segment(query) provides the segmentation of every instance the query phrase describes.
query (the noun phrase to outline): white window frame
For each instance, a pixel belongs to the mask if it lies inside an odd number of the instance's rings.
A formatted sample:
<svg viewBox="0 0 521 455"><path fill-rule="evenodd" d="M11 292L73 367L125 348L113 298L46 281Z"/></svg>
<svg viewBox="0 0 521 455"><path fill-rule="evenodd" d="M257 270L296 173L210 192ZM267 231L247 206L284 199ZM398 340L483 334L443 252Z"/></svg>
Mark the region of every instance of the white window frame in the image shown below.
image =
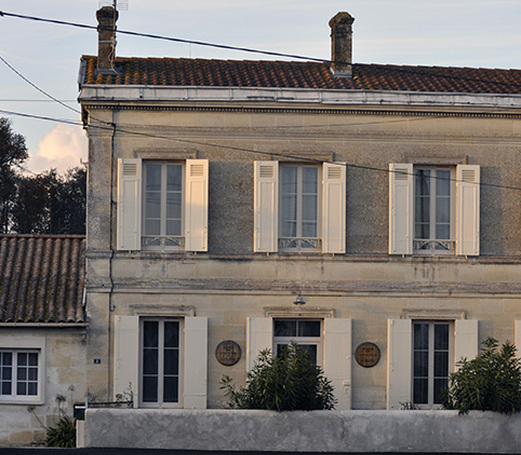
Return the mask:
<svg viewBox="0 0 521 455"><path fill-rule="evenodd" d="M279 205L279 232L278 245L279 251L290 252L318 252L322 250L321 215L322 210L321 203L322 188L320 173L320 166L300 163L279 163L279 182L280 186L279 191L280 198ZM296 235L292 237L282 237L283 225L283 199L284 195L283 190L283 171L288 168L296 168L297 173L296 204ZM315 169L317 185L316 194L316 219L314 220L316 224L316 237L304 237L302 232L303 228L303 199L304 193L303 189L304 169ZM290 244L292 246L285 246Z"/></svg>
<svg viewBox="0 0 521 455"><path fill-rule="evenodd" d="M414 166L414 235L413 246L414 254L455 254L455 239L455 175L456 171L454 167L422 166ZM436 192L439 179L437 175L439 171L448 171L450 174L449 178L450 184L449 233L449 239L438 239L435 234L436 232L436 205L438 201ZM429 219L429 227L430 237L427 239L421 239L416 236L416 226L419 216L416 209L417 197L418 171L427 171L431 171L430 180L430 185L429 204L430 208Z"/></svg>
<svg viewBox="0 0 521 455"><path fill-rule="evenodd" d="M324 162L319 167L319 200L318 225L321 247L316 249L315 248L287 249L283 250L279 248L279 237L280 227L279 212L280 208L279 193L280 178L278 161L254 161L254 235L253 250L257 253L275 253L280 251L303 253L344 254L346 250L346 164L337 162L333 163Z"/></svg>
<svg viewBox="0 0 521 455"><path fill-rule="evenodd" d="M459 164L455 166L456 172L454 198L454 221L453 225L455 245L454 254L460 256L478 256L480 252L480 165ZM413 249L414 239L414 213L415 209L414 190L414 165L410 163L390 163L389 168L389 255L409 255L419 253ZM439 250L434 250L434 254L439 254Z"/></svg>
<svg viewBox="0 0 521 455"><path fill-rule="evenodd" d="M143 178L142 174L143 162L142 158L119 158L118 162L116 246L117 250L128 251L142 251L143 205ZM209 163L207 159L188 159L183 162L184 169L183 204L183 226L184 248L176 248L184 251L203 252L208 251L208 235ZM160 251L170 251L163 247ZM181 163L172 160L171 164Z"/></svg>
<svg viewBox="0 0 521 455"><path fill-rule="evenodd" d="M320 325L320 336L317 337L293 336L273 336L273 352L275 356L278 351L278 346L282 344L286 346L294 342L298 345L313 345L317 346L316 352L317 354L317 365L323 367L323 359L324 355L323 350L324 324L323 320L319 319L299 318L274 318L273 321L274 332L276 322L284 320L287 321L296 322L298 328L298 323L303 321L314 322L318 322Z"/></svg>
<svg viewBox="0 0 521 455"><path fill-rule="evenodd" d="M185 205L184 200L185 190L185 164L182 162L171 162L147 160L143 162L143 177L142 204L143 208L142 225L142 248L146 250L172 251L185 249L184 225L185 219ZM181 225L180 234L171 236L166 234L167 194L167 174L168 166L177 166L181 167ZM146 219L147 204L146 200L147 192L146 188L147 184L147 166L156 165L161 167L160 210L160 231L159 235L146 235ZM159 241L159 244L153 244L154 241Z"/></svg>
<svg viewBox="0 0 521 455"><path fill-rule="evenodd" d="M441 409L441 403L434 403L434 356L435 352L434 345L434 327L439 324L443 324L448 326L448 364L448 377L453 372L455 367L454 350L455 337L454 328L454 322L447 320L413 320L412 325L413 335L412 350L413 348L412 359L412 397L411 402L417 407L421 409ZM415 376L415 357L416 347L414 341L414 327L419 324L427 324L429 328L428 338L428 372L427 379L428 383L427 398L427 403L419 403L414 400L415 392L415 387L414 382L417 376Z"/></svg>
<svg viewBox="0 0 521 455"><path fill-rule="evenodd" d="M41 400L41 390L42 372L41 351L38 349L8 349L0 348L0 355L7 354L11 354L12 358L12 364L10 365L11 375L11 380L0 380L0 403L5 402L11 402L30 403ZM37 354L37 375L36 382L37 394L18 394L18 382L21 381L29 383L29 378L25 381L18 378L19 372L18 358L19 354ZM3 394L2 391L4 382L9 382L11 386L11 394ZM3 364L0 368L0 374L3 374Z"/></svg>
<svg viewBox="0 0 521 455"><path fill-rule="evenodd" d="M253 368L259 352L265 349L273 350L274 339L273 334L273 318L293 318L297 317L322 320L323 361L322 366L326 377L330 380L334 387L334 393L338 401L335 409L342 410L349 410L352 406L351 380L352 374L352 319L346 318L334 318L334 310L299 310L296 316L295 312L276 309L267 309L265 317L255 317L247 318L246 325L246 341L247 345L246 354L246 367L248 372Z"/></svg>
<svg viewBox="0 0 521 455"><path fill-rule="evenodd" d="M411 403L413 398L412 394L413 352L413 335L412 324L413 320L427 320L452 321L454 325L454 352L453 363L455 366L460 358L474 359L479 353L479 321L474 319L464 319L465 315L463 311L423 310L403 310L403 319L389 319L387 331L387 386L386 390L387 400L387 409L401 409L404 403Z"/></svg>
<svg viewBox="0 0 521 455"><path fill-rule="evenodd" d="M183 319L162 317L156 318L150 318L140 318L139 345L139 355L140 359L139 366L139 382L140 386L139 395L140 399L139 406L145 408L180 408L183 404L183 375L184 353L184 336L183 338L184 328ZM145 322L159 322L158 371L158 401L154 402L145 402L143 399L144 375L143 366L144 344L144 326ZM177 393L178 397L178 401L174 402L163 402L164 394L163 385L164 373L163 369L164 351L164 322L175 322L179 324L178 368L178 388Z"/></svg>

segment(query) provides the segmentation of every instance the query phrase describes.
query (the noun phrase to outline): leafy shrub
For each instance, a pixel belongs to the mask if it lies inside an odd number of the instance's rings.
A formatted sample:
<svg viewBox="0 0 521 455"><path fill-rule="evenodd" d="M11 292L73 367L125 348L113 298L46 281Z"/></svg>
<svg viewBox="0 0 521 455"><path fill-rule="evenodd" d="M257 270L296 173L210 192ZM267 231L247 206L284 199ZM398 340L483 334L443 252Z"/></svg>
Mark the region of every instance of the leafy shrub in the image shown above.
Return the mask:
<svg viewBox="0 0 521 455"><path fill-rule="evenodd" d="M445 393L443 407L447 409L457 409L461 415L471 410L493 411L506 414L510 414L521 411L521 362L516 356L516 348L508 341L498 349L498 341L493 338L489 338L484 341L482 350L478 357L472 360L463 359L457 363L458 370L450 375L449 388Z"/></svg>
<svg viewBox="0 0 521 455"><path fill-rule="evenodd" d="M76 433L75 422L67 414L63 413L62 416L54 427L50 427L47 432L46 439L46 445L49 447L76 447Z"/></svg>
<svg viewBox="0 0 521 455"><path fill-rule="evenodd" d="M326 410L333 409L337 401L333 394L333 387L330 381L324 377L321 368L313 362L308 352L293 342L280 356L273 357L270 349L263 350L259 355L252 370L247 374L246 386L236 388L230 377L226 376L221 380L221 387L225 392L229 407L241 409L257 409L281 411L304 410Z"/></svg>

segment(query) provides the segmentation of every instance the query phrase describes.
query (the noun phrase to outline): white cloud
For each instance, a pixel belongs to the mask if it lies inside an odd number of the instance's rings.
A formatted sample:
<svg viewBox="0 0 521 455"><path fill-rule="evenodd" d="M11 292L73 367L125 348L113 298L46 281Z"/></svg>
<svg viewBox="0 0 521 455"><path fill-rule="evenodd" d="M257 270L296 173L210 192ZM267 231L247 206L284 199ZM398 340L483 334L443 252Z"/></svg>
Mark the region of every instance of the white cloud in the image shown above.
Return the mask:
<svg viewBox="0 0 521 455"><path fill-rule="evenodd" d="M55 168L60 174L71 168L82 165L80 160L86 161L87 157L87 139L81 127L59 124L48 133L44 137L38 144L38 151L29 160L27 164L30 170L36 173Z"/></svg>

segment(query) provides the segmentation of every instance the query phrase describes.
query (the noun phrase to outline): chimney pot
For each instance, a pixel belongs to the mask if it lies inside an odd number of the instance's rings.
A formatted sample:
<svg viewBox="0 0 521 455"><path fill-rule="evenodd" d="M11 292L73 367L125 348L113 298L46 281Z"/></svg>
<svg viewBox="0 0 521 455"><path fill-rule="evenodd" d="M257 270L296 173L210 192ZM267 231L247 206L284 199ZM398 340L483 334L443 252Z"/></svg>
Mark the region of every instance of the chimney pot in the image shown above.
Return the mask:
<svg viewBox="0 0 521 455"><path fill-rule="evenodd" d="M331 44L332 48L331 57L331 69L333 74L338 77L352 77L352 25L355 19L348 12L339 12L329 21L329 25L331 28Z"/></svg>
<svg viewBox="0 0 521 455"><path fill-rule="evenodd" d="M114 65L116 41L116 22L118 18L118 11L110 6L104 6L95 13L98 21L98 57L97 68L100 73L114 73Z"/></svg>

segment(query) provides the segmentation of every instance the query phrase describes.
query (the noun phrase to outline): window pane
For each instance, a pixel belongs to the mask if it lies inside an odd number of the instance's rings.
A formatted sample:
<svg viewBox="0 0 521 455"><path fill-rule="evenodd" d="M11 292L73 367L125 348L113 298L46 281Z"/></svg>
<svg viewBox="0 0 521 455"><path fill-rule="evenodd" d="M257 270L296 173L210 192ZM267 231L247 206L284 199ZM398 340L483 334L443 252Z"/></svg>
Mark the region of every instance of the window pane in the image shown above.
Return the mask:
<svg viewBox="0 0 521 455"><path fill-rule="evenodd" d="M436 227L436 239L439 240L446 240L450 239L450 224L437 224Z"/></svg>
<svg viewBox="0 0 521 455"><path fill-rule="evenodd" d="M415 181L416 185L415 186L416 196L430 196L430 170L420 170L422 169L416 171L416 177Z"/></svg>
<svg viewBox="0 0 521 455"><path fill-rule="evenodd" d="M449 359L448 356L448 352L444 351L439 352L434 352L434 377L440 377L447 378L449 373L448 368L448 363Z"/></svg>
<svg viewBox="0 0 521 455"><path fill-rule="evenodd" d="M144 347L158 347L158 321L145 321L143 324L143 341Z"/></svg>
<svg viewBox="0 0 521 455"><path fill-rule="evenodd" d="M12 391L12 383L10 382L2 382L1 389L1 394L4 395L11 395Z"/></svg>
<svg viewBox="0 0 521 455"><path fill-rule="evenodd" d="M449 346L449 324L436 324L434 327L434 348L437 350L448 350Z"/></svg>
<svg viewBox="0 0 521 455"><path fill-rule="evenodd" d="M17 380L19 381L23 381L27 380L27 368L26 368L22 366L17 368Z"/></svg>
<svg viewBox="0 0 521 455"><path fill-rule="evenodd" d="M317 204L317 199L316 195L304 195L302 198L302 219L305 221L317 221L317 213L318 209Z"/></svg>
<svg viewBox="0 0 521 455"><path fill-rule="evenodd" d="M167 165L167 192L182 192L182 165Z"/></svg>
<svg viewBox="0 0 521 455"><path fill-rule="evenodd" d="M164 375L179 375L179 351L176 349L168 349L170 350L165 350L164 355Z"/></svg>
<svg viewBox="0 0 521 455"><path fill-rule="evenodd" d="M318 168L314 167L303 167L303 182L302 186L304 194L309 194L316 195L318 187Z"/></svg>
<svg viewBox="0 0 521 455"><path fill-rule="evenodd" d="M30 381L34 381L38 379L38 369L33 367L32 367L28 369L28 380Z"/></svg>
<svg viewBox="0 0 521 455"><path fill-rule="evenodd" d="M143 402L157 402L158 398L158 393L157 395L158 390L157 377L155 376L149 377L145 376L143 379Z"/></svg>
<svg viewBox="0 0 521 455"><path fill-rule="evenodd" d="M305 337L321 337L321 321L310 321L300 320L297 321L298 325L298 336Z"/></svg>
<svg viewBox="0 0 521 455"><path fill-rule="evenodd" d="M427 377L429 372L428 363L429 358L428 351L414 351L414 358L413 375L416 377Z"/></svg>
<svg viewBox="0 0 521 455"><path fill-rule="evenodd" d="M11 380L12 378L12 367L3 367L2 370L2 380Z"/></svg>
<svg viewBox="0 0 521 455"><path fill-rule="evenodd" d="M274 336L297 336L297 325L295 320L286 320L283 319L279 320L274 320Z"/></svg>
<svg viewBox="0 0 521 455"><path fill-rule="evenodd" d="M10 352L4 352L3 354L2 352L1 359L2 365L7 365L11 366L12 364L12 353Z"/></svg>
<svg viewBox="0 0 521 455"><path fill-rule="evenodd" d="M426 324L420 323L416 323L414 326L414 349L428 349L429 329L429 325L427 322Z"/></svg>
<svg viewBox="0 0 521 455"><path fill-rule="evenodd" d="M279 169L281 169L281 194L297 194L297 167L293 166L283 166Z"/></svg>
<svg viewBox="0 0 521 455"><path fill-rule="evenodd" d="M282 237L296 237L296 219L297 215L296 200L296 195L283 195L281 199L281 233Z"/></svg>
<svg viewBox="0 0 521 455"><path fill-rule="evenodd" d="M161 214L160 206L161 204L161 192L147 192L145 202L145 218L155 219L160 218Z"/></svg>
<svg viewBox="0 0 521 455"><path fill-rule="evenodd" d="M451 182L450 177L451 179L451 174L450 170L436 170L436 196L450 196Z"/></svg>
<svg viewBox="0 0 521 455"><path fill-rule="evenodd" d="M413 402L417 404L428 404L428 378L423 378L421 379L414 379Z"/></svg>
<svg viewBox="0 0 521 455"><path fill-rule="evenodd" d="M33 366L37 366L38 364L38 354L36 353L29 353L28 356L28 365Z"/></svg>
<svg viewBox="0 0 521 455"><path fill-rule="evenodd" d="M174 403L178 402L178 377L164 377L164 384L163 401L167 403Z"/></svg>
<svg viewBox="0 0 521 455"><path fill-rule="evenodd" d="M443 401L442 396L443 398L443 390L447 388L448 384L448 380L444 378L445 379L435 379L434 382L434 392L433 403L436 404L441 404Z"/></svg>
<svg viewBox="0 0 521 455"><path fill-rule="evenodd" d="M299 342L299 347L300 347L309 354L310 358L311 361L316 364L317 362L317 345L315 344L300 344Z"/></svg>
<svg viewBox="0 0 521 455"><path fill-rule="evenodd" d="M450 198L442 197L444 198L437 198L436 203L436 223L446 223L450 222Z"/></svg>
<svg viewBox="0 0 521 455"><path fill-rule="evenodd" d="M27 383L25 382L21 382L17 381L17 390L16 394L19 395L27 395Z"/></svg>
<svg viewBox="0 0 521 455"><path fill-rule="evenodd" d="M37 389L38 389L37 384L36 382L31 382L29 383L28 384L27 391L27 395L34 396L35 396L38 394Z"/></svg>
<svg viewBox="0 0 521 455"><path fill-rule="evenodd" d="M161 165L157 164L145 164L145 178L146 182L145 191L147 192L152 191L156 192L160 192L161 188Z"/></svg>
<svg viewBox="0 0 521 455"><path fill-rule="evenodd" d="M143 374L158 374L158 349L147 349L145 348L143 352Z"/></svg>
<svg viewBox="0 0 521 455"><path fill-rule="evenodd" d="M164 340L164 347L179 347L179 322L175 321L165 321L164 326L164 333L165 331Z"/></svg>
<svg viewBox="0 0 521 455"><path fill-rule="evenodd" d="M19 366L26 366L28 363L28 354L26 353L18 353L17 358L18 367Z"/></svg>

